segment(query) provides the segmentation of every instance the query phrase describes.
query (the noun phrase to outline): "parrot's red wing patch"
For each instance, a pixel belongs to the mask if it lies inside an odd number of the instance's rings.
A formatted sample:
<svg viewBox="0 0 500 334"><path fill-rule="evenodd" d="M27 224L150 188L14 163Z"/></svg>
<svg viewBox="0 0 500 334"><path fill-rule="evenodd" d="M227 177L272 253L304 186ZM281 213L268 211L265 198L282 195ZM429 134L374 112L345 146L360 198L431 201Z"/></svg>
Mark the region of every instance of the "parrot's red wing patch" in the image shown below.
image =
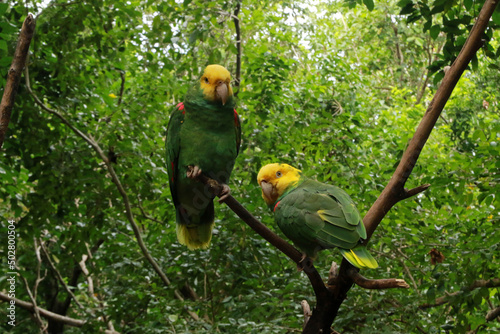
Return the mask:
<svg viewBox="0 0 500 334"><path fill-rule="evenodd" d="M238 114L235 108L234 110L234 120L235 126L237 126L238 128L239 124L238 118Z"/></svg>
<svg viewBox="0 0 500 334"><path fill-rule="evenodd" d="M275 212L280 202L279 200L275 205L273 211L274 212Z"/></svg>

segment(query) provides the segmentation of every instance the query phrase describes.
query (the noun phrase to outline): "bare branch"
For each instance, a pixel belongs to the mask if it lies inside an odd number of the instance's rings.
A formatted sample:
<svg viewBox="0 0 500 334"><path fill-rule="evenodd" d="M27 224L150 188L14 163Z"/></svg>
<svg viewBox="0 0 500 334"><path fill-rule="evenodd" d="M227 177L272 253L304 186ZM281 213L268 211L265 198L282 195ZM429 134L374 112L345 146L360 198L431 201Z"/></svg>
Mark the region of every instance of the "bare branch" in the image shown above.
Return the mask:
<svg viewBox="0 0 500 334"><path fill-rule="evenodd" d="M401 263L407 275L409 276L415 290L419 296L421 295L415 280L410 270L403 259L400 259L400 263ZM397 251L405 258L407 258L407 256L402 252L400 248L398 248Z"/></svg>
<svg viewBox="0 0 500 334"><path fill-rule="evenodd" d="M241 57L242 53L241 40L241 36L240 21L238 16L241 8L241 0L237 0L237 4L232 16L235 28L236 36L236 45L237 49L236 60L236 68L235 81L234 86L239 89L233 94L237 97L239 91L241 76Z"/></svg>
<svg viewBox="0 0 500 334"><path fill-rule="evenodd" d="M84 326L86 322L82 320L72 318L58 314L36 306L34 307L32 303L29 303L16 298L11 298L6 294L0 292L0 300L10 303L10 301L14 301L16 306L20 307L28 311L33 312L38 312L38 314L47 319L55 321L64 323L66 325L74 327L80 327ZM105 334L121 334L115 331L105 330Z"/></svg>
<svg viewBox="0 0 500 334"><path fill-rule="evenodd" d="M486 316L486 321L491 321L500 316L500 306L494 309L489 311Z"/></svg>
<svg viewBox="0 0 500 334"><path fill-rule="evenodd" d="M482 44L481 39L488 24L490 18L498 3L498 0L487 0L484 5L463 47L450 69L446 73L437 91L407 148L396 170L388 184L367 213L364 219L368 237L367 242L386 213L399 201L406 198L404 194L404 186L413 169L424 146L435 124L459 79L473 57Z"/></svg>
<svg viewBox="0 0 500 334"><path fill-rule="evenodd" d="M36 300L32 292L26 279L22 275L21 278L22 279L29 297L32 302L33 309L33 313L35 320L41 331L42 332L46 332L47 327L43 322L41 318L39 310L37 306Z"/></svg>
<svg viewBox="0 0 500 334"><path fill-rule="evenodd" d="M26 302L16 298L11 298L7 295L1 292L0 293L0 300L7 302L14 301L16 306L20 307L34 313L36 312L40 315L47 319L50 319L56 321L62 322L67 325L75 327L82 327L85 323L85 321L64 316L52 312L39 307L35 306L31 303Z"/></svg>
<svg viewBox="0 0 500 334"><path fill-rule="evenodd" d="M424 184L424 185L419 186L409 190L405 189L404 191L405 197L405 199L416 195L424 191L430 187L432 185L428 184Z"/></svg>
<svg viewBox="0 0 500 334"><path fill-rule="evenodd" d="M30 44L35 30L35 21L32 15L28 14L22 26L11 66L8 72L7 79L2 99L0 103L0 149L2 146L4 141L10 120L12 109L13 108L17 91L21 78L22 71L25 66Z"/></svg>
<svg viewBox="0 0 500 334"><path fill-rule="evenodd" d="M348 276L352 279L354 283L363 288L368 289L382 289L399 288L403 288L407 289L410 286L402 279L368 279L364 277L354 268L348 268Z"/></svg>

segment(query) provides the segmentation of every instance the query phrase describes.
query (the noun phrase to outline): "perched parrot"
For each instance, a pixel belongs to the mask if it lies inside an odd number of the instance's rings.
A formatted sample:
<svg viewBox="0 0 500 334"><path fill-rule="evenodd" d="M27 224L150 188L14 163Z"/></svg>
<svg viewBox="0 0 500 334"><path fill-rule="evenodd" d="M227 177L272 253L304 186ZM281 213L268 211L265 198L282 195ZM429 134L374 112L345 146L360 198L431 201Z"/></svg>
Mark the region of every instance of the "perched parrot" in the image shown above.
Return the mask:
<svg viewBox="0 0 500 334"><path fill-rule="evenodd" d="M304 177L301 171L289 165L274 163L262 167L257 177L258 182L262 190L262 196L274 214L276 223L282 231L303 253L303 260L306 256L314 260L318 251L335 247L339 248L343 256L353 265L359 268L378 268L377 262L361 243L367 236L361 217L353 201L346 192L335 186L322 183Z"/></svg>
<svg viewBox="0 0 500 334"><path fill-rule="evenodd" d="M178 241L190 249L207 248L210 244L214 222L214 211L213 196L205 185L195 180L201 173L222 183L224 188L220 201L226 198L230 191L227 185L238 153L241 141L241 130L239 118L235 108L235 100L230 83L231 79L229 71L219 65L210 65L205 68L203 75L188 91L183 102L179 103L172 113L167 127L166 144L166 151L170 189L176 211L176 230ZM192 173L187 172L188 165L193 167Z"/></svg>

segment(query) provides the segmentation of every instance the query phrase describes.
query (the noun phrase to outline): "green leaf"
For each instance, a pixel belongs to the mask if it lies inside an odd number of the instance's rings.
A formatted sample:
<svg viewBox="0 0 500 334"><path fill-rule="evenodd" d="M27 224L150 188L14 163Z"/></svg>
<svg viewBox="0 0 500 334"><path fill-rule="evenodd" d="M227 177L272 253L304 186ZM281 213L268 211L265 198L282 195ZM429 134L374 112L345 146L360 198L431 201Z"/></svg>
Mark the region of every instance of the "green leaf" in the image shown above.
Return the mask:
<svg viewBox="0 0 500 334"><path fill-rule="evenodd" d="M2 15L7 11L8 7L8 3L0 3L0 15Z"/></svg>
<svg viewBox="0 0 500 334"><path fill-rule="evenodd" d="M439 35L439 34L441 31L441 29L439 25L433 25L430 29L429 33L430 33L431 38L435 40Z"/></svg>
<svg viewBox="0 0 500 334"><path fill-rule="evenodd" d="M363 2L370 12L371 11L374 9L374 1L372 0L363 0Z"/></svg>
<svg viewBox="0 0 500 334"><path fill-rule="evenodd" d="M495 11L494 11L492 15L492 19L495 24L500 25L500 11L498 5Z"/></svg>

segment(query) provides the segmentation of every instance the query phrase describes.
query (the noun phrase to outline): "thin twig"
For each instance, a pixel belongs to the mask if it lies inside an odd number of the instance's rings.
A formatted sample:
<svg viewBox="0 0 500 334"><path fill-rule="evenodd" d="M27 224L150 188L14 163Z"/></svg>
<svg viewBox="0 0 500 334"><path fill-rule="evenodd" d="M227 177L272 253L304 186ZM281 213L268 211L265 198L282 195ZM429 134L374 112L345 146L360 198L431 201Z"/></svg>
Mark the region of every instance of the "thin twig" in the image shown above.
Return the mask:
<svg viewBox="0 0 500 334"><path fill-rule="evenodd" d="M237 0L237 4L232 16L235 28L236 36L236 46L237 50L236 59L236 68L235 81L234 86L239 89L233 94L236 98L239 92L241 76L241 57L242 53L241 40L241 34L239 14L241 7L241 0Z"/></svg>
<svg viewBox="0 0 500 334"><path fill-rule="evenodd" d="M121 80L121 84L120 88L119 97L118 101L117 106L120 106L121 105L124 91L125 81L125 71L118 69L117 69L120 73Z"/></svg>
<svg viewBox="0 0 500 334"><path fill-rule="evenodd" d="M139 194L137 197L138 202L138 206L140 210L143 217L147 219L160 224L164 224L164 222L157 219L146 213L142 205L142 204Z"/></svg>
<svg viewBox="0 0 500 334"><path fill-rule="evenodd" d="M36 322L42 332L46 332L47 327L43 322L41 318L39 310L37 306L36 300L33 294L25 277L21 276L21 280L22 279L26 289L28 295L32 303L34 316ZM15 300L15 298L8 298L11 300ZM0 294L0 298L2 297ZM16 303L17 305L17 300Z"/></svg>
<svg viewBox="0 0 500 334"><path fill-rule="evenodd" d="M77 300L75 295L73 293L69 287L65 282L61 274L57 269L51 259L49 254L44 245L42 240L39 240L41 249L49 264L49 265L55 274L57 279L71 297L75 302L80 309L84 309L83 305Z"/></svg>
<svg viewBox="0 0 500 334"><path fill-rule="evenodd" d="M418 291L418 286L415 281L413 275L412 275L410 270L403 259L401 259L400 262L402 264L405 271L410 278L411 281L415 290L419 296L421 295L419 289ZM397 249L397 250L403 257L407 258L400 248Z"/></svg>

